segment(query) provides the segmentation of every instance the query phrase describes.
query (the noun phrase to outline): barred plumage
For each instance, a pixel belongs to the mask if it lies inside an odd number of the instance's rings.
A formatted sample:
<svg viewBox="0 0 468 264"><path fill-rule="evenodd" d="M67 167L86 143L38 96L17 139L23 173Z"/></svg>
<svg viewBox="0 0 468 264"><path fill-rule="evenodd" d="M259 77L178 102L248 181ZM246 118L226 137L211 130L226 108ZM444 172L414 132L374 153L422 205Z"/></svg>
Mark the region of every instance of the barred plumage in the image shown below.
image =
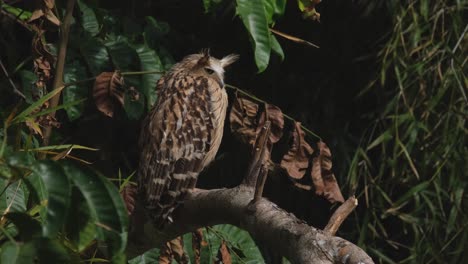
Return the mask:
<svg viewBox="0 0 468 264"><path fill-rule="evenodd" d="M140 137L140 145L141 153L138 174L138 180L139 192L145 206L156 226L161 227L169 219L172 212L183 199L188 190L194 188L199 174L214 158L221 142L227 106L227 95L224 89L224 68L236 60L238 56L230 55L220 60L211 57L206 51L199 54L194 54L186 57L159 80L157 84L158 100L144 121Z"/></svg>

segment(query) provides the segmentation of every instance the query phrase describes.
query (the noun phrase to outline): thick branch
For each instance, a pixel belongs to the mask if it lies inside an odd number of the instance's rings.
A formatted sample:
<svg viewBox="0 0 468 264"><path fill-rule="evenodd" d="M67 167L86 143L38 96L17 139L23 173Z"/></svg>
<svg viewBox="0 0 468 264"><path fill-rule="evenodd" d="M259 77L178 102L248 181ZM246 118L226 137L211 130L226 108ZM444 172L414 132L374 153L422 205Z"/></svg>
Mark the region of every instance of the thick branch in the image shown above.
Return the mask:
<svg viewBox="0 0 468 264"><path fill-rule="evenodd" d="M138 254L150 248L161 246L165 241L204 226L219 224L230 224L238 226L248 231L254 238L287 258L293 263L373 263L372 259L361 249L355 245L341 238L330 235L306 224L301 220L283 210L269 200L261 198L253 204L254 188L243 185L231 189L196 190L189 194L183 206L177 209L174 216L175 222L168 226L163 231L155 231L150 222L146 224L143 234L138 234L138 240L144 242L140 244L129 244L129 254ZM130 236L130 242L135 242L134 237ZM153 237L141 237L149 234Z"/></svg>

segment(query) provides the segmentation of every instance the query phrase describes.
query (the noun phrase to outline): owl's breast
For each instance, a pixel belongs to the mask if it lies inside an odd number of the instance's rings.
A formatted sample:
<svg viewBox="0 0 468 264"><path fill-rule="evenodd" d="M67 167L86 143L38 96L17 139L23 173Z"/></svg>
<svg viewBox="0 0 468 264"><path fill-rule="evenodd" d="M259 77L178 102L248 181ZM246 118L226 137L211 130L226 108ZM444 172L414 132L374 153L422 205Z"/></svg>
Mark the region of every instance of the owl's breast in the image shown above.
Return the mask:
<svg viewBox="0 0 468 264"><path fill-rule="evenodd" d="M213 129L211 137L211 146L204 160L204 166L208 165L212 161L213 161L219 148L223 136L224 124L228 103L228 99L227 94L224 88L221 88L217 85L209 85L209 94L208 107L213 125Z"/></svg>

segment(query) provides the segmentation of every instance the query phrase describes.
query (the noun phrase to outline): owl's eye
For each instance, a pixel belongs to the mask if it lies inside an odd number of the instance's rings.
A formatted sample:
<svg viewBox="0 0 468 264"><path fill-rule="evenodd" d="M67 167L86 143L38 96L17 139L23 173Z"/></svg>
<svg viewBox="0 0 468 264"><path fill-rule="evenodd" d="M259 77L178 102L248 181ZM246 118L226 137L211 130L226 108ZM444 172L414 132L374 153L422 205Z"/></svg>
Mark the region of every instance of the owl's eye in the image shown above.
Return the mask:
<svg viewBox="0 0 468 264"><path fill-rule="evenodd" d="M210 75L214 73L214 70L210 68L204 68L205 71L209 74L210 74Z"/></svg>

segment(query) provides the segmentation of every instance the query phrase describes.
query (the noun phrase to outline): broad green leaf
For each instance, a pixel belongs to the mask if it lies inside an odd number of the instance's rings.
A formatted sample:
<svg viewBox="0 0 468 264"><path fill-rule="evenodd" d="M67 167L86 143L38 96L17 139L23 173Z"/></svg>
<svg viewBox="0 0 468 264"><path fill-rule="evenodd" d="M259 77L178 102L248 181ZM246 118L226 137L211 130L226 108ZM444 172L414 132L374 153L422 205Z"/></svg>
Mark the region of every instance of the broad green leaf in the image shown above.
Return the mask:
<svg viewBox="0 0 468 264"><path fill-rule="evenodd" d="M248 232L237 227L232 225L216 225L213 229L220 233L225 239L228 243L228 248L236 248L241 251L244 255L238 263L263 263L264 261L260 251L253 240L250 236Z"/></svg>
<svg viewBox="0 0 468 264"><path fill-rule="evenodd" d="M78 0L78 5L82 15L81 18L82 22L82 26L84 30L94 37L95 36L99 33L99 23L96 17L96 15L93 9L88 6L84 1L80 0Z"/></svg>
<svg viewBox="0 0 468 264"><path fill-rule="evenodd" d="M71 263L70 260L71 255L66 249L63 244L61 244L58 240L45 238L37 238L34 242L38 252L39 263L50 264L58 264Z"/></svg>
<svg viewBox="0 0 468 264"><path fill-rule="evenodd" d="M21 241L26 242L30 241L32 238L40 236L41 230L41 226L39 222L26 213L13 212L5 215L6 218L10 221L17 227Z"/></svg>
<svg viewBox="0 0 468 264"><path fill-rule="evenodd" d="M154 49L160 44L164 37L168 34L169 30L169 26L168 24L164 22L157 21L152 17L149 16L145 17L146 24L144 30L144 34L145 42L147 43L149 47Z"/></svg>
<svg viewBox="0 0 468 264"><path fill-rule="evenodd" d="M286 5L286 0L263 0L263 1L265 8L267 20L269 25L271 25L275 23L276 19L283 16L285 11Z"/></svg>
<svg viewBox="0 0 468 264"><path fill-rule="evenodd" d="M49 237L54 237L63 227L69 206L71 193L71 186L67 176L59 165L51 161L39 161L33 168L34 173L40 176L44 184L48 194L47 215L43 225L43 235Z"/></svg>
<svg viewBox="0 0 468 264"><path fill-rule="evenodd" d="M142 45L137 46L136 50L138 54L140 62L140 69L143 71L164 71L163 65L154 50L150 49L147 45L142 44ZM142 77L142 85L141 89L147 99L147 108L148 110L152 107L156 100L156 85L157 81L162 77L162 73L154 73L150 74L144 74Z"/></svg>
<svg viewBox="0 0 468 264"><path fill-rule="evenodd" d="M1 252L0 263L17 264L31 264L35 263L34 259L37 255L36 248L33 242L23 243L15 243L10 241L3 244L1 248Z"/></svg>
<svg viewBox="0 0 468 264"><path fill-rule="evenodd" d="M96 238L96 226L93 219L91 219L90 212L86 202L83 197L81 193L75 188L71 197L71 203L70 207L71 209L67 217L67 222L65 226L65 230L67 237L77 250L79 252L81 252L90 246Z"/></svg>
<svg viewBox="0 0 468 264"><path fill-rule="evenodd" d="M105 45L107 48L111 58L111 60L116 68L122 71L128 71L137 68L138 56L136 52L129 44L128 39L122 36L118 36L117 38L113 38L106 42Z"/></svg>
<svg viewBox="0 0 468 264"><path fill-rule="evenodd" d="M65 109L70 120L74 120L80 117L83 111L84 107L84 103L75 104L74 102L79 101L88 97L88 88L86 84L77 84L68 86L63 92L63 104L74 104L70 106ZM75 61L70 64L66 65L65 69L64 78L64 83L70 83L85 79L86 75L85 69L79 62Z"/></svg>
<svg viewBox="0 0 468 264"><path fill-rule="evenodd" d="M281 59L283 61L285 56L282 48L276 37L273 35L271 35L271 45L272 49Z"/></svg>
<svg viewBox="0 0 468 264"><path fill-rule="evenodd" d="M129 260L129 264L147 264L158 263L159 261L159 249L155 248L150 250L149 250L144 253L141 255Z"/></svg>
<svg viewBox="0 0 468 264"><path fill-rule="evenodd" d="M11 184L5 180L0 180L1 183L0 188L0 192L6 190L2 193L0 193L0 212L2 215L6 213L13 212L25 212L26 210L27 194L24 189L24 183L21 179Z"/></svg>
<svg viewBox="0 0 468 264"><path fill-rule="evenodd" d="M271 50L271 34L269 30L267 16L265 8L263 1L240 0L236 0L237 4L237 13L241 18L245 27L246 27L250 34L252 38L253 42L255 57L255 61L260 73L263 72L267 67L269 62Z"/></svg>
<svg viewBox="0 0 468 264"><path fill-rule="evenodd" d="M104 44L103 44L96 38L89 38L84 41L82 45L80 45L80 50L92 74L92 75L96 76L104 71L111 71L112 69L108 52Z"/></svg>
<svg viewBox="0 0 468 264"><path fill-rule="evenodd" d="M111 256L120 256L124 251L126 246L127 228L128 221L126 212L120 212L117 210L123 210L124 206L120 196L116 187L110 189L109 184L107 179L88 170L79 169L75 166L66 161L63 166L66 173L80 191L85 199L92 217L96 226L98 238L106 242Z"/></svg>

